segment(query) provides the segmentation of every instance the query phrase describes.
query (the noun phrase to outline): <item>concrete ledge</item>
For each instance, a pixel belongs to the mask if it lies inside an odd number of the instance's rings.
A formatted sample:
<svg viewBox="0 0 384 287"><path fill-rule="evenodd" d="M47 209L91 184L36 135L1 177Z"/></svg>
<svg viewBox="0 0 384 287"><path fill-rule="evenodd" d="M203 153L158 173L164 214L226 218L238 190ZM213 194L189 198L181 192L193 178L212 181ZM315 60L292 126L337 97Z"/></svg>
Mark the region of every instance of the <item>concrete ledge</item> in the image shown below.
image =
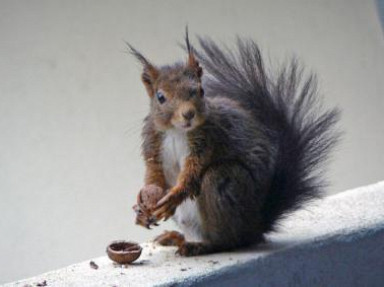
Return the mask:
<svg viewBox="0 0 384 287"><path fill-rule="evenodd" d="M175 249L171 247L162 247L147 243L142 244L144 249L141 257L135 265L123 266L115 265L106 257L91 259L100 267L96 270L90 267L90 260L28 279L4 285L5 286L34 286L45 281L48 286L221 286L384 286L384 181L376 184L347 191L315 202L304 210L295 213L284 221L281 226L281 232L269 236L269 242L256 248L234 252L191 258L182 258L174 254Z"/></svg>

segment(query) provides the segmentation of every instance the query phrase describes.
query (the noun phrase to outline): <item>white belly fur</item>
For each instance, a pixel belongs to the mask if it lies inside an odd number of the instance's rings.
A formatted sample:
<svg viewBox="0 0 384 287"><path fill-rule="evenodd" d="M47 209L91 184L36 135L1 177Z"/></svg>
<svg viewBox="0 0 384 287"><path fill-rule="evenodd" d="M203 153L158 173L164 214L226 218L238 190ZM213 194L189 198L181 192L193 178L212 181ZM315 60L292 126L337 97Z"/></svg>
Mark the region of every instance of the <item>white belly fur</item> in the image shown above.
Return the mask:
<svg viewBox="0 0 384 287"><path fill-rule="evenodd" d="M188 140L185 132L173 129L166 131L164 141L163 139L162 153L163 169L166 180L169 187L175 186L179 174L182 167L184 166L185 158L189 155L190 151L188 144ZM197 202L188 198L177 208L173 218L179 227L183 232L188 241L201 241L201 219L198 210Z"/></svg>

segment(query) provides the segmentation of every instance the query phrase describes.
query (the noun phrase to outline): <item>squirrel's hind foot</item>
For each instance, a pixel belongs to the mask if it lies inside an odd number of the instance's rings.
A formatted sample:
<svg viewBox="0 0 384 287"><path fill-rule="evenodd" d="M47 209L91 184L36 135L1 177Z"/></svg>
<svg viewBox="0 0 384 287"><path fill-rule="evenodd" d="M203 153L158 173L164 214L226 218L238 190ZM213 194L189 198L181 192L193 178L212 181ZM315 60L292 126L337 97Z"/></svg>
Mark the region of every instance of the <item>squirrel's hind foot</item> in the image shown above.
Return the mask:
<svg viewBox="0 0 384 287"><path fill-rule="evenodd" d="M193 256L203 255L213 253L217 251L218 251L216 247L214 245L202 242L184 242L179 248L176 253L182 256L188 257Z"/></svg>
<svg viewBox="0 0 384 287"><path fill-rule="evenodd" d="M163 246L181 246L184 242L185 244L185 239L184 235L176 231L165 231L164 233L158 236L154 239L154 242L159 244Z"/></svg>
<svg viewBox="0 0 384 287"><path fill-rule="evenodd" d="M176 231L165 231L164 233L158 236L154 240L154 242L160 245L165 246L177 246L178 248L176 254L187 257L208 254L212 253L217 251L217 248L212 244L207 243L203 242L186 242L184 235Z"/></svg>

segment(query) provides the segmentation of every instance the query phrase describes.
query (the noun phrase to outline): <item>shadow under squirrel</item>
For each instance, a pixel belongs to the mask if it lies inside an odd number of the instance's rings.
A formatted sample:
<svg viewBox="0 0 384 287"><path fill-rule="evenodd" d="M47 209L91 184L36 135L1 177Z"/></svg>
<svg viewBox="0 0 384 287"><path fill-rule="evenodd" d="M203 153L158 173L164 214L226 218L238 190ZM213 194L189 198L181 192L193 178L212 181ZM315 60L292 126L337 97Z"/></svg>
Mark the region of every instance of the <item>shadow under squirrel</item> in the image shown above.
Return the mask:
<svg viewBox="0 0 384 287"><path fill-rule="evenodd" d="M184 234L173 231L164 233L156 238L157 242L164 245L177 245L179 255L192 256L230 250L262 242L266 233L274 230L278 221L291 212L299 208L303 203L320 195L324 184L321 175L321 164L326 161L330 150L338 140L338 133L333 130L340 115L337 109L323 111L319 107L315 76L303 77L303 72L295 59L275 75L266 71L258 46L253 41L238 38L236 48L221 47L209 38L198 38L201 49L195 50L190 44L187 31L185 40L188 57L186 62L160 67L154 65L128 43L130 51L143 65L142 79L150 99L150 113L144 120L142 153L146 164L145 185L143 189L158 188L166 194L155 204L147 223L140 222L143 226L157 225L158 221L172 217Z"/></svg>

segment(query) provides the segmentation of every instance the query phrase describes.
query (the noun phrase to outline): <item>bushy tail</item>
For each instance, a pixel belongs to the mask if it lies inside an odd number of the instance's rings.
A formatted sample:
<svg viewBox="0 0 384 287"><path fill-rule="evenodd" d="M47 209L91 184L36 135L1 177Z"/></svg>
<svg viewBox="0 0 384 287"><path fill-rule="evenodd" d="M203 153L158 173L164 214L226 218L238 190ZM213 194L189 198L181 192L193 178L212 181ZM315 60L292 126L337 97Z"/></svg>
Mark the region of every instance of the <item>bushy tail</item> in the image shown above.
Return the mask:
<svg viewBox="0 0 384 287"><path fill-rule="evenodd" d="M276 147L276 156L270 182L262 212L264 233L273 230L277 220L300 207L303 203L320 195L324 186L324 182L322 178L322 165L328 158L330 149L334 146L338 139L338 134L334 129L335 124L338 120L340 112L336 109L328 110L322 109L316 86L316 79L312 75L303 80L303 72L295 59L275 76L266 71L258 46L253 41L238 39L236 49L232 50L226 46L222 48L208 38L199 38L201 49L196 53L206 72L208 72L206 86L211 95L224 96L242 103L243 106L251 111L264 128L266 135L270 138L272 145Z"/></svg>

